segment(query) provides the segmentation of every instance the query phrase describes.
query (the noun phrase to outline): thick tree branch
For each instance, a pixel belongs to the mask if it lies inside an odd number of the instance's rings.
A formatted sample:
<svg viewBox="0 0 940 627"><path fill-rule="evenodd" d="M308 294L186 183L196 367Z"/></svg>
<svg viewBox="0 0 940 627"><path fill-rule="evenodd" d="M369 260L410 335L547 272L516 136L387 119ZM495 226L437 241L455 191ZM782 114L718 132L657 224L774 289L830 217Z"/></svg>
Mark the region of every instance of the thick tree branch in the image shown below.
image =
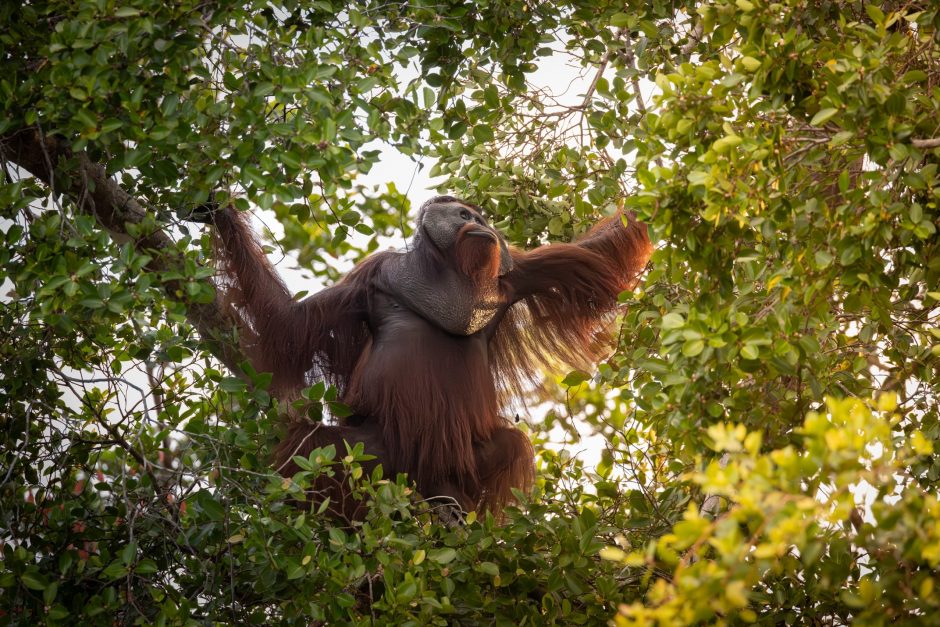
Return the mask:
<svg viewBox="0 0 940 627"><path fill-rule="evenodd" d="M18 166L46 184L57 193L65 194L74 201L80 212L94 216L99 224L108 231L115 240L121 242L132 241L138 251L147 252L153 259L146 265L149 271L160 272L182 267L183 262L172 238L163 231L158 229L132 238L128 232L128 225L142 224L147 217L147 210L107 175L104 167L91 161L85 152L73 154L67 142L61 138L45 136L35 127L0 136L0 157ZM244 358L233 342L224 338L235 323L225 314L217 297L212 303L198 303L187 300L179 281L172 280L163 282L163 290L170 299L184 303L187 308L187 318L204 339L210 352L234 373L241 375L240 363ZM72 161L72 167L66 172L58 165L67 160Z"/></svg>

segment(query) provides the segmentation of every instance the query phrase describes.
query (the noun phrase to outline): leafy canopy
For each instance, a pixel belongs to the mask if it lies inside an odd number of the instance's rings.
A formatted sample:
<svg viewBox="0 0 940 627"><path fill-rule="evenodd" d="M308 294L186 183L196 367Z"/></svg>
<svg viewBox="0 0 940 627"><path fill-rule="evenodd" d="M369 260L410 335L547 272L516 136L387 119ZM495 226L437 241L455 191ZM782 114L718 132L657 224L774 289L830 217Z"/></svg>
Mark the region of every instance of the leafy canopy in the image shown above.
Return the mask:
<svg viewBox="0 0 940 627"><path fill-rule="evenodd" d="M0 544L0 621L23 623L313 623L672 624L706 622L921 624L937 619L940 542L938 383L940 64L936 3L769 0L532 2L528 0L175 2L38 0L0 3L0 261ZM530 428L539 451L540 485L502 525L472 517L465 529L442 528L402 480L361 477L362 449L315 451L292 480L279 478L265 460L281 424L263 373L243 372L233 339L214 305L205 235L178 219L216 193L273 213L283 230L278 242L321 279L338 278L336 258L357 261L407 224L406 180L366 187L360 176L382 166L382 149L430 161L440 189L479 202L518 246L570 238L622 204L648 223L658 247L642 288L627 295L617 352L595 373L571 373ZM313 477L350 465L362 496L375 502L365 523L347 528L295 504ZM584 74L582 91L555 97L530 84L532 73L566 62ZM319 384L307 392L304 409L316 417L335 405L335 392ZM574 456L589 433L606 443L597 465Z"/></svg>

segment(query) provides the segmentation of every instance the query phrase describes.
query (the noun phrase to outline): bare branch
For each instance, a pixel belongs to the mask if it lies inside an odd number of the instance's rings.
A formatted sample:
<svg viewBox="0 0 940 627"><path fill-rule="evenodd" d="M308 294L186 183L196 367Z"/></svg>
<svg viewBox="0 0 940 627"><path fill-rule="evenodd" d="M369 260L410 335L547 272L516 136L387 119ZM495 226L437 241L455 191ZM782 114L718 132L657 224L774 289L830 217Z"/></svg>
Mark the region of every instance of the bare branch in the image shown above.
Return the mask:
<svg viewBox="0 0 940 627"><path fill-rule="evenodd" d="M599 66L579 108L581 109L585 109L589 106L598 83L606 70L611 54L610 49L603 57Z"/></svg>

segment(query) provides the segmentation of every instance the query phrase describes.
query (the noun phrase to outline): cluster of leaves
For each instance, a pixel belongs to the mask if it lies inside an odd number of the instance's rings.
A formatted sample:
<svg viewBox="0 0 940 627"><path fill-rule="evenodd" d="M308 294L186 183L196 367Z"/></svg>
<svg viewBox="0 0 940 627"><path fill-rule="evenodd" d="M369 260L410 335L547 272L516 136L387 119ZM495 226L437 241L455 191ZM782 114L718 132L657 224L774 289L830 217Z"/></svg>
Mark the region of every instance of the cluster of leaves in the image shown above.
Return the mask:
<svg viewBox="0 0 940 627"><path fill-rule="evenodd" d="M855 399L829 402L825 413L810 412L801 426L793 430L794 443L768 451L760 432L747 430L743 425L715 424L707 430L714 450L723 453L723 464L715 460L689 476L704 491L727 499L727 510L713 519L692 505L672 530L640 550L604 549L604 556L644 572L648 580L656 565L668 564L673 576L652 581L645 602L620 606L617 623L691 624L720 615L734 615L747 622L757 621L802 623L829 620L870 624L906 619L915 623L936 612L940 604L934 590L940 558L940 503L935 492L908 485L909 479L896 473L934 455L933 443L917 430L905 441L892 432L901 421L894 395L885 395L870 403ZM864 514L858 509L860 493L866 493ZM688 603L693 596L709 600L705 603Z"/></svg>
<svg viewBox="0 0 940 627"><path fill-rule="evenodd" d="M833 0L588 1L541 3L525 0L177 2L40 0L0 4L0 261L0 623L479 623L671 624L733 620L771 623L933 621L940 559L940 419L938 415L940 124L940 11L928 0L871 4ZM322 279L339 277L333 257L357 260L407 223L406 180L376 191L358 179L379 163L381 146L434 160L441 188L481 204L517 245L571 238L602 214L623 205L649 224L657 248L646 281L626 301L618 350L593 377L576 372L564 379L550 411L532 419L540 471L538 488L499 524L488 517L451 530L435 523L433 504L416 503L404 478L354 477L359 496L373 504L365 521L346 525L300 505L314 477L363 462L363 451L314 451L293 479L283 479L266 463L282 419L265 390L266 375L225 373L193 313L213 304L204 244L176 217L216 193L231 193L239 207L269 209L284 229L280 243ZM120 185L147 210L132 223L105 222L118 207L91 207L75 182L91 176L84 162L100 163L106 175L85 186ZM562 58L586 74L582 94L555 97L529 82L535 71L559 67ZM571 454L585 431L607 443L597 464L587 464ZM312 416L336 400L321 384L305 394ZM46 158L55 178L32 178L28 167ZM66 142L69 154L42 154L50 137ZM169 235L159 249L144 246L155 231ZM40 137L32 156L23 137Z"/></svg>
<svg viewBox="0 0 940 627"><path fill-rule="evenodd" d="M188 624L207 620L257 624L321 621L368 624L377 617L394 624L447 624L493 617L501 622L579 619L597 623L612 615L621 594L612 563L598 562L598 551L614 537L592 510L571 510L566 502L550 500L513 513L506 524L470 515L467 527L449 528L438 523L433 503L416 504L404 475L393 482L376 475L355 483L355 497L371 503L367 519L351 526L323 514L328 502L313 511L304 506L310 485L322 474L361 477L362 447L342 452L320 448L297 460L302 472L287 480L268 468L262 453L278 418L262 390L210 371L202 380L188 381L178 389L164 380L163 409L153 418L146 407L131 409L94 388L79 399L79 410L59 397L57 410L70 421L55 428L27 421L28 435L12 432L35 457L15 467L23 476L8 477L4 487L3 610L4 622ZM566 465L552 464L545 476L574 484L583 478ZM78 383L61 372L49 390ZM187 407L187 415L175 414L180 405Z"/></svg>

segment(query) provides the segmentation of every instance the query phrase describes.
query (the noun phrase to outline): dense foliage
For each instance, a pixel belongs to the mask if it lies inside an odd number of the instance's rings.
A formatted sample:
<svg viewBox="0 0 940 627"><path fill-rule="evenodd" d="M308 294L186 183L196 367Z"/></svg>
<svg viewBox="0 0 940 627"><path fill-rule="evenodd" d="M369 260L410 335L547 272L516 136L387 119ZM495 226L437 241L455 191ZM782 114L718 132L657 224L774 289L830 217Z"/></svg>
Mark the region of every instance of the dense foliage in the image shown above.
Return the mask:
<svg viewBox="0 0 940 627"><path fill-rule="evenodd" d="M758 622L769 624L928 623L940 620L940 425L938 421L940 154L940 11L932 0L712 0L708 1L342 0L199 1L30 0L0 3L0 282L0 622L21 624L240 623L520 624ZM278 242L326 282L340 276L335 259L358 260L408 223L404 180L374 190L360 176L381 164L380 148L431 159L441 189L480 203L518 246L570 238L623 203L649 224L658 247L642 287L626 295L618 351L594 373L570 373L555 398L531 398L531 433L539 448L539 487L501 524L471 516L466 528L443 528L402 480L361 481L361 496L375 503L366 522L346 527L296 505L313 475L361 460L362 451L320 451L293 480L281 479L265 462L284 414L264 391L268 376L244 370L207 278L208 237L178 218L217 190L241 206L270 210L284 228ZM561 58L583 69L587 90L555 99L529 85L527 77ZM334 391L311 387L304 408L314 416L335 405ZM575 456L590 433L607 443L596 466Z"/></svg>

